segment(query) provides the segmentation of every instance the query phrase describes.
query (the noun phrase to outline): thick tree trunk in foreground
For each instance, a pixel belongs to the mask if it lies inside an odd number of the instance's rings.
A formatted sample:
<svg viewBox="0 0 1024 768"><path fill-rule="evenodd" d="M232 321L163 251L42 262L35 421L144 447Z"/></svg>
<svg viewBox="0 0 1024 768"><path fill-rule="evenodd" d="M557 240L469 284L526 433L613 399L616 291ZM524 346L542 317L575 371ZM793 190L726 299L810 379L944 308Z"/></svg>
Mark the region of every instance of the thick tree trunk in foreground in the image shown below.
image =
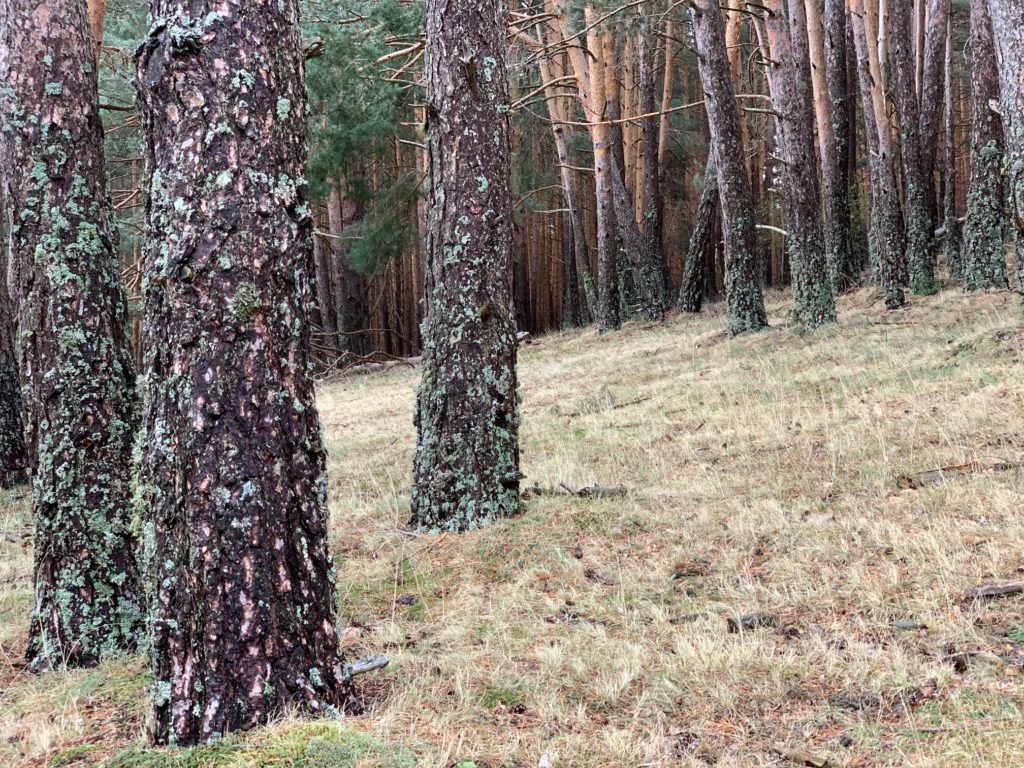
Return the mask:
<svg viewBox="0 0 1024 768"><path fill-rule="evenodd" d="M956 134L956 104L957 92L953 69L952 20L947 20L947 40L944 73L945 84L944 88L946 96L944 106L945 134L943 176L944 180L943 215L945 232L944 237L947 265L951 279L956 280L962 278L962 229L957 209Z"/></svg>
<svg viewBox="0 0 1024 768"><path fill-rule="evenodd" d="M430 168L428 257L432 278L424 330L424 361L416 414L418 435L412 496L412 525L436 530L465 531L517 514L520 510L517 383L516 372L516 330L512 304L512 206L510 189L508 95L504 54L507 6L504 0L473 0L456 4L443 0L428 0L426 66ZM462 63L453 65L453 51L459 51Z"/></svg>
<svg viewBox="0 0 1024 768"><path fill-rule="evenodd" d="M863 0L849 0L850 16L855 44L868 152L869 176L871 192L871 230L877 254L878 275L887 310L897 309L906 303L902 288L905 242L895 175L889 140L890 135L887 123L877 114L869 39L866 33Z"/></svg>
<svg viewBox="0 0 1024 768"><path fill-rule="evenodd" d="M698 313L702 309L704 297L706 273L706 264L714 258L709 259L709 254L714 254L719 233L720 203L717 170L713 154L709 154L704 177L704 185L699 202L694 227L691 235L685 260L683 278L676 306L681 312Z"/></svg>
<svg viewBox="0 0 1024 768"><path fill-rule="evenodd" d="M1020 23L1024 16L1024 0L1001 0L990 5L1000 78L1002 115L1007 151L1009 157L1007 178L1008 192L1012 213L1017 229L1017 257L1021 279L1020 290L1024 293L1024 24Z"/></svg>
<svg viewBox="0 0 1024 768"><path fill-rule="evenodd" d="M99 119L94 39L84 0L60 0L43 4L30 0L0 0L0 78L7 90L0 90L6 195L12 218L11 251L18 302L17 336L26 430L33 475L33 506L35 518L35 593L27 657L37 669L58 664L89 665L108 653L135 647L142 617L130 503L131 450L135 420L135 375L126 339L127 315L116 256L103 165L103 128Z"/></svg>
<svg viewBox="0 0 1024 768"><path fill-rule="evenodd" d="M912 5L905 0L896 0L891 4L892 30L891 58L893 79L892 84L900 126L906 232L910 287L916 295L930 295L937 291L935 276L934 230L932 213L933 187L931 178L927 177L924 156L927 150L920 132L920 107L916 91L914 58L912 50Z"/></svg>
<svg viewBox="0 0 1024 768"><path fill-rule="evenodd" d="M732 336L768 327L758 268L754 214L744 157L739 120L725 47L724 24L717 0L696 0L693 12L696 41L699 54L700 70L716 163L722 210L722 222L725 247L725 274L727 309L727 332Z"/></svg>
<svg viewBox="0 0 1024 768"><path fill-rule="evenodd" d="M999 81L988 0L971 0L970 17L972 66L971 169L964 234L965 245L963 267L964 288L969 291L1004 289L1008 287L1004 242L1005 211L1002 166L1004 157L1002 120L989 104L999 99Z"/></svg>
<svg viewBox="0 0 1024 768"><path fill-rule="evenodd" d="M147 375L140 494L150 532L155 589L152 628L154 736L157 743L191 744L260 725L291 708L327 714L350 705L351 692L335 626L334 566L327 548L325 454L308 363L313 270L312 219L303 178L306 153L306 99L297 0L250 0L244 3L191 2L188 17L177 0L151 0L152 29L139 55L138 76L151 173L144 323Z"/></svg>
<svg viewBox="0 0 1024 768"><path fill-rule="evenodd" d="M787 25L782 0L765 0L769 12L766 21L772 71L769 81L773 105L779 117L779 148L783 159L785 208L788 233L787 244L791 263L796 323L810 332L836 320L835 298L825 253L819 211L820 198L814 143L810 69L802 2L790 2L790 12L793 16Z"/></svg>

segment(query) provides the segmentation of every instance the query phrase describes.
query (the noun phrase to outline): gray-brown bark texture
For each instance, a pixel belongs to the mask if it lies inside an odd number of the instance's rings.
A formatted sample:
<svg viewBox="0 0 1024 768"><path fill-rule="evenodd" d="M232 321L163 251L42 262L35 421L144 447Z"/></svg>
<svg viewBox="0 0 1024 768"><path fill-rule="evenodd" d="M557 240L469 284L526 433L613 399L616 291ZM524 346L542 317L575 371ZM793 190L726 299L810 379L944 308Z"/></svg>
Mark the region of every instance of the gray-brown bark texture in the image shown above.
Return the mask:
<svg viewBox="0 0 1024 768"><path fill-rule="evenodd" d="M1008 288L1004 242L1005 209L1002 170L1004 156L1002 120L990 104L999 99L999 81L988 0L970 0L972 110L971 114L971 168L964 235L963 277L965 290L995 290Z"/></svg>
<svg viewBox="0 0 1024 768"><path fill-rule="evenodd" d="M648 17L641 15L636 47L639 67L639 112L647 116L642 124L643 166L643 195L644 207L640 224L642 239L642 251L634 267L640 315L649 320L660 319L666 310L666 283L662 247L662 210L663 204L658 162L660 119L656 113L655 56L654 33Z"/></svg>
<svg viewBox="0 0 1024 768"><path fill-rule="evenodd" d="M365 216L365 203L357 199L345 199L337 185L332 185L328 201L328 213L332 259L331 268L336 317L334 323L338 330L338 346L341 351L361 356L367 355L371 350L371 340L369 334L365 332L369 326L366 278L350 264L349 251L345 238L346 229L362 221Z"/></svg>
<svg viewBox="0 0 1024 768"><path fill-rule="evenodd" d="M945 66L946 34L952 0L930 0L928 4L923 57L919 56L920 74L920 107L919 116L921 151L922 175L929 185L929 207L935 209L935 199L931 192L934 188L934 174L939 132L942 120L941 106L943 102Z"/></svg>
<svg viewBox="0 0 1024 768"><path fill-rule="evenodd" d="M508 89L504 57L507 4L504 0L428 0L426 62L429 170L427 255L430 283L423 331L424 359L416 411L418 434L412 495L412 525L435 530L464 531L519 513L519 415L516 369L517 342L512 300L512 213L509 158Z"/></svg>
<svg viewBox="0 0 1024 768"><path fill-rule="evenodd" d="M920 130L920 116L921 110L916 91L912 28L912 3L907 0L898 0L891 5L892 30L891 45L892 85L900 126L906 232L910 287L916 295L929 295L936 292L934 238L932 208L933 184L927 173L924 157L927 151Z"/></svg>
<svg viewBox="0 0 1024 768"><path fill-rule="evenodd" d="M825 252L820 217L820 196L814 138L810 68L803 2L789 3L790 20L787 24L781 0L767 0L768 12L766 22L770 50L772 72L769 80L773 106L779 117L778 145L783 161L787 240L793 283L795 321L802 328L811 331L836 320L835 297Z"/></svg>
<svg viewBox="0 0 1024 768"><path fill-rule="evenodd" d="M22 417L22 403L16 354L13 342L15 323L15 309L8 292L7 280L9 260L6 242L0 242L0 488L10 488L27 481L28 454L24 439L24 429ZM8 215L4 195L3 185L0 183L0 222L5 221Z"/></svg>
<svg viewBox="0 0 1024 768"><path fill-rule="evenodd" d="M676 307L682 312L697 313L702 309L705 290L706 264L714 259L709 259L708 255L713 253L716 247L720 229L719 222L721 217L717 170L712 153L710 154L706 166L704 178L704 186L699 200L695 223L690 238L684 265L684 272Z"/></svg>
<svg viewBox="0 0 1024 768"><path fill-rule="evenodd" d="M130 502L131 447L135 421L135 375L125 334L127 318L104 178L102 125L99 119L95 44L84 0L0 0L0 91L5 195L11 215L11 255L18 309L16 335L27 442L33 478L33 508L35 519L35 591L27 656L36 669L59 664L90 665L106 654L135 647L142 619Z"/></svg>
<svg viewBox="0 0 1024 768"><path fill-rule="evenodd" d="M1002 115L1007 151L1007 189L1013 216L1017 229L1017 246L1020 275L1024 278L1024 258L1020 257L1024 249L1024 164L1024 21L1024 0L1000 0L990 5L1000 78ZM1020 291L1024 292L1024 279Z"/></svg>
<svg viewBox="0 0 1024 768"><path fill-rule="evenodd" d="M951 278L955 280L962 278L962 229L957 210L956 133L956 103L957 93L953 67L952 21L947 20L947 37L946 56L944 68L945 91L944 112L945 131L943 176L944 182L943 199L944 239L947 265Z"/></svg>
<svg viewBox="0 0 1024 768"><path fill-rule="evenodd" d="M863 14L862 0L850 0L850 21L853 30L868 153L869 178L871 194L870 227L877 257L878 276L887 309L897 309L905 304L905 296L902 287L905 242L900 213L896 178L888 138L888 125L880 125L872 96L873 81L870 69L868 45Z"/></svg>
<svg viewBox="0 0 1024 768"><path fill-rule="evenodd" d="M155 590L152 609L154 740L159 743L192 744L261 724L291 707L324 714L351 705L351 692L335 625L334 565L328 552L325 455L308 361L313 270L312 217L303 176L306 156L306 100L297 0L151 0L152 29L138 56L138 80L151 174L147 248L144 259L144 341L147 375L139 493Z"/></svg>
<svg viewBox="0 0 1024 768"><path fill-rule="evenodd" d="M725 29L718 0L695 0L693 14L695 35L699 56L699 65L716 164L722 211L722 225L725 253L725 282L727 306L727 332L732 336L768 327L758 268L754 214L738 115L725 45Z"/></svg>

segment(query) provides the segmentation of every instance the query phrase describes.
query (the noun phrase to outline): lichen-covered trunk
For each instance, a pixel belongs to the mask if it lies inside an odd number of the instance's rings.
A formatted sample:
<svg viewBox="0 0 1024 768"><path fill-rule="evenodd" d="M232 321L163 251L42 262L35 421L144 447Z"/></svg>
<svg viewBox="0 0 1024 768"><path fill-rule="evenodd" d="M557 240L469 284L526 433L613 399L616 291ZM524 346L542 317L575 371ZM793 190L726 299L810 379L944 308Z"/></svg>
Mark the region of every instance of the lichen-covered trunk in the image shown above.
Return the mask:
<svg viewBox="0 0 1024 768"><path fill-rule="evenodd" d="M874 84L868 38L866 33L863 0L850 0L849 6L858 63L858 71L868 153L869 179L871 194L870 224L871 238L875 244L878 276L887 309L897 309L905 304L905 296L902 287L905 242L900 212L896 178L888 140L889 133L887 124L880 123L875 110L876 102L873 91Z"/></svg>
<svg viewBox="0 0 1024 768"><path fill-rule="evenodd" d="M934 172L940 127L942 119L941 108L944 90L946 36L952 0L928 0L927 23L924 27L924 51L918 51L917 60L918 74L917 81L920 94L920 107L919 111L922 175L929 185L928 201L931 212L937 211L936 199L931 193L934 188ZM920 0L922 13L924 10L924 0ZM924 21L923 17L919 17L918 22ZM932 221L937 219L933 214Z"/></svg>
<svg viewBox="0 0 1024 768"><path fill-rule="evenodd" d="M640 313L645 319L654 320L662 317L666 308L666 283L665 268L662 252L662 208L663 204L658 162L660 119L656 112L656 95L654 33L647 16L642 16L636 46L639 68L639 112L645 116L641 126L643 173L643 205L640 225L642 241L641 252L634 265Z"/></svg>
<svg viewBox="0 0 1024 768"><path fill-rule="evenodd" d="M290 709L327 714L353 705L335 622L335 570L328 548L325 455L308 358L313 269L312 218L304 176L306 153L306 99L297 0L150 0L152 26L137 61L149 173L148 242L144 260L144 343L147 377L138 493L155 592L151 610L154 734L156 743L194 744L262 724Z"/></svg>
<svg viewBox="0 0 1024 768"><path fill-rule="evenodd" d="M699 200L695 223L691 235L685 259L682 283L677 301L677 308L682 312L697 313L702 309L704 299L706 264L710 261L709 254L714 254L717 244L719 229L718 223L721 215L717 170L713 155L709 153L704 176L704 186Z"/></svg>
<svg viewBox="0 0 1024 768"><path fill-rule="evenodd" d="M826 257L819 214L820 195L815 154L809 55L803 2L791 2L789 6L791 17L788 24L781 0L767 0L768 15L766 25L772 67L769 82L773 106L778 116L779 147L783 162L787 241L792 275L796 322L805 330L811 331L836 320L835 296Z"/></svg>
<svg viewBox="0 0 1024 768"><path fill-rule="evenodd" d="M0 236L0 488L11 488L27 481L28 454L24 439L24 426L22 418L22 402L16 352L13 343L16 324L16 310L9 289L9 278L13 278L12 264L9 259L8 244L6 237ZM9 213L6 202L4 184L0 181L0 232L9 229Z"/></svg>
<svg viewBox="0 0 1024 768"><path fill-rule="evenodd" d="M944 181L943 200L944 237L947 267L951 278L955 280L962 278L963 265L962 236L962 229L957 207L956 134L956 101L957 93L953 67L952 19L947 21L947 34L946 55L944 69L945 92L944 115L945 130L943 176Z"/></svg>
<svg viewBox="0 0 1024 768"><path fill-rule="evenodd" d="M847 19L845 0L825 0L823 23L823 50L828 110L831 121L832 168L823 170L823 203L827 260L835 273L835 290L845 290L857 284L863 260L855 252L852 221L853 213L850 199L852 182L850 159L856 137L849 129L854 109L853 92L849 87L848 58L854 57L853 51L848 50Z"/></svg>
<svg viewBox="0 0 1024 768"><path fill-rule="evenodd" d="M24 439L24 426L22 418L22 402L16 353L13 342L16 315L14 305L8 293L7 279L9 264L6 241L0 241L0 488L11 488L27 481L28 455ZM6 223L7 212L3 187L0 183L0 223Z"/></svg>
<svg viewBox="0 0 1024 768"><path fill-rule="evenodd" d="M964 233L963 284L967 291L1004 289L1008 287L1004 241L1005 212L1002 168L1004 157L1002 120L990 104L999 99L999 81L988 0L970 0L971 79L972 89L971 112L971 168Z"/></svg>
<svg viewBox="0 0 1024 768"><path fill-rule="evenodd" d="M328 200L328 214L332 256L331 267L333 277L336 317L335 323L338 329L339 348L344 352L361 356L369 353L371 345L369 334L365 332L369 325L366 279L351 264L349 258L349 248L345 239L347 228L360 221L365 216L365 206L362 201L345 199L337 185L332 185Z"/></svg>
<svg viewBox="0 0 1024 768"><path fill-rule="evenodd" d="M428 263L432 278L423 330L424 358L416 412L418 434L412 495L412 525L434 530L463 531L473 529L520 512L519 419L516 367L517 342L512 300L512 211L509 158L508 89L504 56L507 7L505 0L470 0L456 4L443 0L427 0L426 88L430 174L429 189Z"/></svg>
<svg viewBox="0 0 1024 768"><path fill-rule="evenodd" d="M758 268L754 213L747 173L739 119L725 46L724 24L718 0L695 0L693 14L695 37L699 54L699 66L717 171L722 211L722 224L725 253L725 282L727 306L727 330L730 336L759 330L768 326Z"/></svg>
<svg viewBox="0 0 1024 768"><path fill-rule="evenodd" d="M131 523L131 448L136 421L135 375L126 337L127 311L121 287L103 165L103 129L99 116L95 45L85 0L59 0L43 4L30 0L0 0L0 87L5 195L11 212L10 248L18 310L15 338L22 386L24 419L32 473L35 526L35 591L27 656L34 667L93 664L109 652L135 648L141 624L140 588Z"/></svg>
<svg viewBox="0 0 1024 768"><path fill-rule="evenodd" d="M891 9L892 29L890 54L892 70L892 89L899 119L901 144L900 151L902 165L908 266L910 287L916 295L929 295L936 293L932 181L926 174L924 155L926 151L920 131L920 107L916 91L915 62L913 51L911 3L904 0L894 0Z"/></svg>
<svg viewBox="0 0 1024 768"><path fill-rule="evenodd" d="M1024 0L1000 0L990 5L999 71L1003 125L1008 158L1006 183L1012 214L1017 230L1017 259L1020 276L1019 290L1024 294L1024 22Z"/></svg>

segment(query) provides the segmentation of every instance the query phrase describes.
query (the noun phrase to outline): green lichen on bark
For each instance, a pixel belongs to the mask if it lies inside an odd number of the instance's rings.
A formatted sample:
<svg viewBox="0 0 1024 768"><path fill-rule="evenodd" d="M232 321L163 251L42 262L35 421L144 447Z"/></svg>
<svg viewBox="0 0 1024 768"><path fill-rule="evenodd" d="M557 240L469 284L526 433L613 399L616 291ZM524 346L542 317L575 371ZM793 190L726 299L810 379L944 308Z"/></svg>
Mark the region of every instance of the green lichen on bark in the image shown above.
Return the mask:
<svg viewBox="0 0 1024 768"><path fill-rule="evenodd" d="M327 544L326 459L308 358L313 272L313 225L304 175L306 156L306 105L297 0L253 0L236 3L151 1L151 31L139 54L137 77L151 171L147 246L143 261L145 397L137 502L153 595L151 613L154 739L159 743L193 744L257 726L293 709L325 715L356 708L336 629L334 568Z"/></svg>
<svg viewBox="0 0 1024 768"><path fill-rule="evenodd" d="M427 313L423 325L424 351L422 380L417 391L416 421L417 431L411 525L434 530L466 531L519 513L519 410L516 368L516 331L512 302L512 214L509 159L508 90L503 54L507 4L502 0L475 0L458 4L429 0L427 7L426 79L427 83L429 172L426 293ZM449 51L459 51L465 66L451 67ZM487 67L493 72L489 79L469 76Z"/></svg>
<svg viewBox="0 0 1024 768"><path fill-rule="evenodd" d="M11 253L19 296L16 340L32 473L35 526L35 591L27 655L34 669L66 664L90 666L106 655L135 648L143 621L130 506L130 452L136 421L135 375L125 335L127 316L111 224L111 210L105 186L95 67L81 65L94 59L96 49L83 0L61 0L43 5L25 0L1 0L0 70L4 166L20 170L4 179L12 217Z"/></svg>

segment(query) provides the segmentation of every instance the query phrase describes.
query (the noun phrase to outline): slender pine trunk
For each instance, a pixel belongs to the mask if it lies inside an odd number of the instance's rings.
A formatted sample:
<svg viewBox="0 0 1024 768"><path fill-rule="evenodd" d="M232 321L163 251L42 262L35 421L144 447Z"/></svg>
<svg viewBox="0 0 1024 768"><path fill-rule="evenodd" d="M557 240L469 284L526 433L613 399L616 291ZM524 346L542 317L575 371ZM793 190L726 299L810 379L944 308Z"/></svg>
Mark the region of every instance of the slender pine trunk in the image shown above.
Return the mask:
<svg viewBox="0 0 1024 768"><path fill-rule="evenodd" d="M713 156L709 153L704 176L704 184L699 201L696 218L685 259L682 283L677 302L677 307L681 312L696 313L701 311L704 299L706 276L706 265L715 252L719 231L718 223L721 217L721 213L717 171Z"/></svg>

